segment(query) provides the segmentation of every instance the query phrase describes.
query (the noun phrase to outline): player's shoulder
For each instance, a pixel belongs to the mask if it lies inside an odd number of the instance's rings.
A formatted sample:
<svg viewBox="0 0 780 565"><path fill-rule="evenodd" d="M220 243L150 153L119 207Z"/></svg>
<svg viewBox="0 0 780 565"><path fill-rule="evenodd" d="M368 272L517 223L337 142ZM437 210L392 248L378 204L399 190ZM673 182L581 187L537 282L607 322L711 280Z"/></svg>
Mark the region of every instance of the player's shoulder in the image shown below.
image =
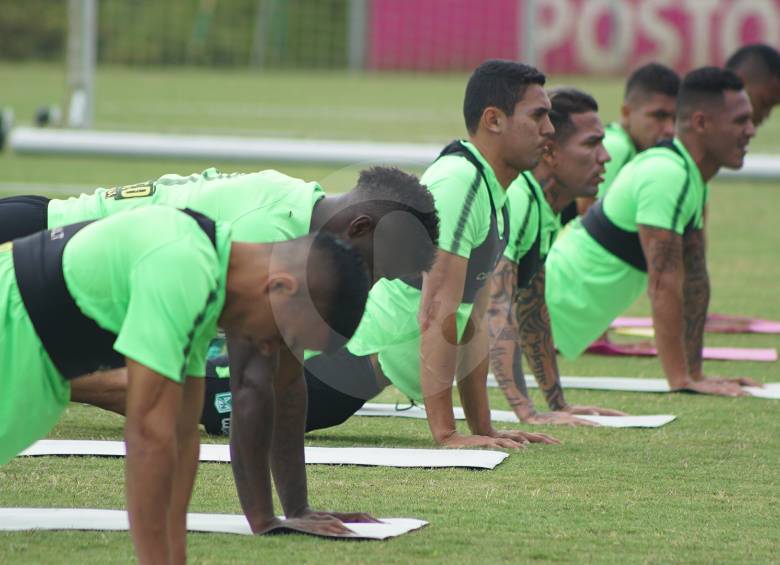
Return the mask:
<svg viewBox="0 0 780 565"><path fill-rule="evenodd" d="M526 176L531 173L521 173L510 185L507 190L507 203L511 216L513 217L519 214L523 214L531 208L531 204L536 200L535 188L531 185L533 181Z"/></svg>
<svg viewBox="0 0 780 565"><path fill-rule="evenodd" d="M481 179L480 171L470 160L463 155L459 154L450 154L439 157L435 162L430 165L421 178L421 182L427 186L430 190L434 190L438 185L444 185L456 187L461 185L466 191L477 179Z"/></svg>
<svg viewBox="0 0 780 565"><path fill-rule="evenodd" d="M673 177L684 176L686 173L686 163L684 157L678 152L667 146L658 146L645 150L633 159L631 164L634 171L638 174L662 180L662 177Z"/></svg>

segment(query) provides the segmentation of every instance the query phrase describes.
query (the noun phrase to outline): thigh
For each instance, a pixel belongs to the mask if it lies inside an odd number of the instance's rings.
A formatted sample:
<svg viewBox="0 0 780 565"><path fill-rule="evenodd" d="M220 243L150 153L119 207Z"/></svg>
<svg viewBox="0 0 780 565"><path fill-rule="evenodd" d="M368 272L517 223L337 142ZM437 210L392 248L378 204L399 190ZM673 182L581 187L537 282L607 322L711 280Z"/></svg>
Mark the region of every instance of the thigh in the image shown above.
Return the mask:
<svg viewBox="0 0 780 565"><path fill-rule="evenodd" d="M381 392L374 369L368 356L355 356L345 349L329 354L322 354L307 361L304 366L308 398L307 411L306 432L331 427L343 423L363 406L367 400Z"/></svg>
<svg viewBox="0 0 780 565"><path fill-rule="evenodd" d="M0 243L29 235L47 228L47 211L49 199L41 196L14 196L0 199Z"/></svg>

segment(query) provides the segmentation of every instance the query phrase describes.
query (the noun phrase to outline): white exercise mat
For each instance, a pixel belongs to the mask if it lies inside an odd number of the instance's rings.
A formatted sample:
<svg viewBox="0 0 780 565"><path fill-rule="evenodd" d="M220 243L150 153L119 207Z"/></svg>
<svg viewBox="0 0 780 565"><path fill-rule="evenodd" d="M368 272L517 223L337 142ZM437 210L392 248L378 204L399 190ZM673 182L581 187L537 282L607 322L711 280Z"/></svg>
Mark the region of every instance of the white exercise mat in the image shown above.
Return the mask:
<svg viewBox="0 0 780 565"><path fill-rule="evenodd" d="M7 531L48 530L76 530L125 531L129 530L127 511L121 510L59 508L0 508L0 530ZM380 523L349 523L345 525L354 532L350 536L321 536L354 539L382 540L402 535L425 526L429 523L422 520L402 518L382 518ZM244 515L189 513L187 517L187 529L192 532L221 533L253 535Z"/></svg>
<svg viewBox="0 0 780 565"><path fill-rule="evenodd" d="M577 416L605 427L624 428L634 427L647 428L660 427L673 421L677 418L672 415L648 415L644 416ZM391 404L374 404L368 403L355 414L359 416L372 416L403 417L419 419L425 419L426 415L424 407L416 405L411 407L397 407ZM520 423L513 411L491 410L491 420L495 422ZM453 407L455 419L465 420L465 413L461 407Z"/></svg>
<svg viewBox="0 0 780 565"><path fill-rule="evenodd" d="M668 383L665 379L648 379L617 377L593 377L561 376L561 382L562 388L600 390L607 390L633 392L652 392L656 393L671 392ZM770 399L780 399L780 383L768 383L761 387L743 387L743 390L752 396ZM539 388L533 376L526 376L526 384L528 388ZM488 376L488 387L498 387L498 383L492 374Z"/></svg>
<svg viewBox="0 0 780 565"><path fill-rule="evenodd" d="M441 468L457 467L493 469L508 456L505 452L486 450L435 449L377 448L339 448L305 447L306 464L362 465L367 466ZM40 440L21 453L20 456L104 456L125 457L125 443L120 441L66 440ZM200 461L209 462L230 462L229 446L225 444L201 444Z"/></svg>

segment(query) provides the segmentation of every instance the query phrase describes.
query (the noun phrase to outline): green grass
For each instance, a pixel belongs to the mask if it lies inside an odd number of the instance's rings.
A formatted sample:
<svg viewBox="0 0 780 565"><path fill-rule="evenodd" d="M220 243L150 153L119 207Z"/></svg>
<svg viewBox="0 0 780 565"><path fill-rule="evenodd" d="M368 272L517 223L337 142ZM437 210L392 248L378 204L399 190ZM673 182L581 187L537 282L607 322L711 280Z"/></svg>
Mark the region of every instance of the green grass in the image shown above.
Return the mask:
<svg viewBox="0 0 780 565"><path fill-rule="evenodd" d="M430 527L389 542L331 542L298 535L264 538L194 534L189 536L190 558L195 563L273 563L546 562L649 563L777 562L780 543L780 404L774 401L570 390L569 402L605 405L638 414L675 413L679 420L659 430L534 428L558 436L564 445L531 448L515 453L494 471L389 469L310 466L310 497L316 507L368 511L380 516L408 516L430 520ZM459 112L464 76L353 76L345 74L260 74L107 70L98 74L98 126L107 128L213 131L271 135L442 142L461 133ZM779 319L776 210L780 209L780 190L773 185L715 182L711 192L709 245L714 311ZM0 469L0 506L124 508L122 461L113 459L81 458L16 459ZM121 184L170 172L190 172L215 163L13 156L7 152L0 159L0 184L82 185ZM0 533L0 563L132 562L130 538L122 533ZM342 426L310 435L311 445L431 447L427 425L424 421L354 418ZM20 118L30 117L37 104L56 100L65 82L58 68L39 66L0 66L5 85L0 104L14 105ZM228 465L202 464L191 508L202 512L240 512ZM116 439L122 436L122 419L92 408L73 405L50 437ZM660 368L652 359L614 359L586 356L576 362L561 361L563 374L659 377ZM339 190L354 179L354 169L279 165L287 173L324 181L329 190ZM780 380L777 363L705 363L708 373ZM608 119L615 116L620 94L619 82L568 80L596 92ZM777 336L707 336L707 345L778 346ZM778 119L762 132L757 147L772 151ZM216 163L225 170L253 170L275 165ZM493 407L507 409L498 391L490 391ZM646 300L639 300L632 313L647 313ZM398 400L397 392L385 392L382 400Z"/></svg>

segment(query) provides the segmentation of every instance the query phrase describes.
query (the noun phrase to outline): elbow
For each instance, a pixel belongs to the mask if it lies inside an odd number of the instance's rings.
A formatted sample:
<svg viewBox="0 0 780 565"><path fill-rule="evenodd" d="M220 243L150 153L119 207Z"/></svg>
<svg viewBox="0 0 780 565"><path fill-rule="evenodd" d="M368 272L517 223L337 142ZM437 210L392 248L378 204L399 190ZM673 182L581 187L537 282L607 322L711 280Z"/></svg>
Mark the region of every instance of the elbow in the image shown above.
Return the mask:
<svg viewBox="0 0 780 565"><path fill-rule="evenodd" d="M145 456L157 455L163 453L170 453L172 457L176 450L177 440L177 431L175 425L166 426L153 422L148 418L128 418L125 428L125 436L126 448L128 456L136 455Z"/></svg>
<svg viewBox="0 0 780 565"><path fill-rule="evenodd" d="M647 291L651 302L655 304L657 302L674 300L682 301L683 289L681 278L677 276L659 275L649 277Z"/></svg>

